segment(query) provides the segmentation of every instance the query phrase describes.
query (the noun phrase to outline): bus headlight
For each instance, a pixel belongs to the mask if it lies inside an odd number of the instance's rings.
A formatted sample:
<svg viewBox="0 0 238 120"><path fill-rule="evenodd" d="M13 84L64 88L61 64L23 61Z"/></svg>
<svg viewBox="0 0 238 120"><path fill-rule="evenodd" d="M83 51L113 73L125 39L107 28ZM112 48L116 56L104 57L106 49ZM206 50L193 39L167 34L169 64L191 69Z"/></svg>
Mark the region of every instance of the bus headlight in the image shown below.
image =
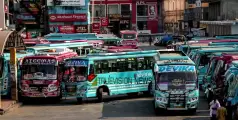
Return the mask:
<svg viewBox="0 0 238 120"><path fill-rule="evenodd" d="M59 87L54 84L50 84L48 87L48 90L46 91L51 92L56 91L58 88Z"/></svg>
<svg viewBox="0 0 238 120"><path fill-rule="evenodd" d="M198 101L198 97L193 97L189 99L188 102L194 102Z"/></svg>
<svg viewBox="0 0 238 120"><path fill-rule="evenodd" d="M168 102L167 98L161 97L157 97L156 100L158 102L167 103Z"/></svg>

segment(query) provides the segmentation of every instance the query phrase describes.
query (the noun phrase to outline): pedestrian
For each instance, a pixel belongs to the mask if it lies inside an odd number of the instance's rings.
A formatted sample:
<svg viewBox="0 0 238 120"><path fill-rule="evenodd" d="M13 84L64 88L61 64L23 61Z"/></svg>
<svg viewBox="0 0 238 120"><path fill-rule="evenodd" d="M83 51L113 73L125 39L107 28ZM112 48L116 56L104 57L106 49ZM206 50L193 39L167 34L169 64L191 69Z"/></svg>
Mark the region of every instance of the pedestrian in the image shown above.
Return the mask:
<svg viewBox="0 0 238 120"><path fill-rule="evenodd" d="M231 104L231 100L230 102L228 99L226 107L227 111L227 118L226 116L227 120L232 120L232 112L233 108Z"/></svg>
<svg viewBox="0 0 238 120"><path fill-rule="evenodd" d="M150 47L152 43L152 37L150 35L149 41Z"/></svg>
<svg viewBox="0 0 238 120"><path fill-rule="evenodd" d="M217 110L220 106L220 104L216 97L214 97L214 98L210 103L210 114L211 120L217 120Z"/></svg>
<svg viewBox="0 0 238 120"><path fill-rule="evenodd" d="M214 97L213 88L212 90L210 83L207 87L207 90L206 88L205 93L206 95L209 108L210 108L210 103Z"/></svg>
<svg viewBox="0 0 238 120"><path fill-rule="evenodd" d="M227 113L227 109L224 107L224 103L221 103L221 108L220 106L217 110L217 120L226 120ZM229 119L227 120L231 120L233 119Z"/></svg>

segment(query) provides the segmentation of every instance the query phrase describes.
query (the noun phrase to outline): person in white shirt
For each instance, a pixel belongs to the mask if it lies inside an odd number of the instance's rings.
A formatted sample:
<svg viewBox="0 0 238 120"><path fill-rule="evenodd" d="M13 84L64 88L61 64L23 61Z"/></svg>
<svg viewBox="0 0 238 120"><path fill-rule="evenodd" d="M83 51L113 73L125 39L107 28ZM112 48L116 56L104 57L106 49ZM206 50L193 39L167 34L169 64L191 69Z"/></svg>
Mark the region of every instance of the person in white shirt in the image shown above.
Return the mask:
<svg viewBox="0 0 238 120"><path fill-rule="evenodd" d="M209 106L210 104L210 114L211 120L216 120L217 118L217 109L222 106L220 104L216 97L214 97L214 99L210 102Z"/></svg>

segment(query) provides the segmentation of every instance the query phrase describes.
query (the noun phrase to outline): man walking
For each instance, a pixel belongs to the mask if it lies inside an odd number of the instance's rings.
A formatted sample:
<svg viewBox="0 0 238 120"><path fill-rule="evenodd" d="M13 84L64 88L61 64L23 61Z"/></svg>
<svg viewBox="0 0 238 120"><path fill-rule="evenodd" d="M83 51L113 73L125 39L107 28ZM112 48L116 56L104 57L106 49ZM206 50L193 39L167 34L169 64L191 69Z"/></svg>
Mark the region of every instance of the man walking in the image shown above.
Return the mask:
<svg viewBox="0 0 238 120"><path fill-rule="evenodd" d="M150 47L152 43L152 37L150 35L149 41Z"/></svg>
<svg viewBox="0 0 238 120"><path fill-rule="evenodd" d="M225 108L223 103L222 102L221 107L218 108L217 113L217 120L226 120L227 112L226 108ZM229 119L227 120L231 120L233 119Z"/></svg>

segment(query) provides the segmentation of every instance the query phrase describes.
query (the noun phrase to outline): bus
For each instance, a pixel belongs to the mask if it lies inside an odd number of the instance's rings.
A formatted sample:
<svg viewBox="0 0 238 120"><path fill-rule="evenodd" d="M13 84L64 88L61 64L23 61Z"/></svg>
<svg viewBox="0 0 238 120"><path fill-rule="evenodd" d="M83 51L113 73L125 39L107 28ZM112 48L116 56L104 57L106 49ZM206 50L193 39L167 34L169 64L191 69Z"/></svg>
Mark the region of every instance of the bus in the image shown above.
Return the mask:
<svg viewBox="0 0 238 120"><path fill-rule="evenodd" d="M121 41L121 45L124 46L128 46L135 47L135 49L138 45L138 33L136 31L130 30L122 30L124 31L120 31L120 35L122 40Z"/></svg>
<svg viewBox="0 0 238 120"><path fill-rule="evenodd" d="M159 53L155 58L156 63L155 63L153 71L154 71L154 75L155 79L152 83L151 90L154 95L154 110L156 114L158 114L163 110L188 110L193 113L195 113L198 107L199 97L199 90L198 86L197 73L196 69L195 64L191 59L182 52L180 51L160 51Z"/></svg>
<svg viewBox="0 0 238 120"><path fill-rule="evenodd" d="M19 83L19 96L20 100L24 102L30 98L36 98L34 97L40 98L49 97L54 98L58 98L56 99L60 101L61 95L60 83L62 79L62 73L63 63L66 58L70 58L78 56L77 55L77 53L72 51L72 50L67 49L63 48L62 49L58 49L56 50L52 49L51 51L38 53L33 56L27 56L23 58L21 64L20 62L21 77Z"/></svg>
<svg viewBox="0 0 238 120"><path fill-rule="evenodd" d="M2 96L6 96L7 98L11 98L11 91L12 81L13 79L11 75L10 66L10 53L4 53L0 58L0 78L1 76L0 81L1 81L0 83L1 91L0 91ZM23 52L17 52L16 55L17 55L16 57L18 62L20 61L22 57L34 55L33 53ZM19 70L19 67L18 68Z"/></svg>
<svg viewBox="0 0 238 120"><path fill-rule="evenodd" d="M77 52L79 56L82 56L90 53L92 49L93 51L93 48L94 50L93 45L91 45L86 42L82 42L78 43L66 43L50 44L38 44L33 47L27 47L27 51L37 53L39 51L53 49L67 48L71 49L76 52Z"/></svg>
<svg viewBox="0 0 238 120"><path fill-rule="evenodd" d="M90 54L85 57L78 57L65 60L65 65L63 79L62 84L63 94L62 92L63 97L73 97L77 98L78 102L81 103L84 99L93 97L97 97L100 102L102 102L105 96L110 95L114 95L123 94L134 95L139 93L137 92L148 92L149 83L154 80L152 69L154 62L153 56L159 52L156 50L152 50L150 51L123 52L121 53L104 53Z"/></svg>

